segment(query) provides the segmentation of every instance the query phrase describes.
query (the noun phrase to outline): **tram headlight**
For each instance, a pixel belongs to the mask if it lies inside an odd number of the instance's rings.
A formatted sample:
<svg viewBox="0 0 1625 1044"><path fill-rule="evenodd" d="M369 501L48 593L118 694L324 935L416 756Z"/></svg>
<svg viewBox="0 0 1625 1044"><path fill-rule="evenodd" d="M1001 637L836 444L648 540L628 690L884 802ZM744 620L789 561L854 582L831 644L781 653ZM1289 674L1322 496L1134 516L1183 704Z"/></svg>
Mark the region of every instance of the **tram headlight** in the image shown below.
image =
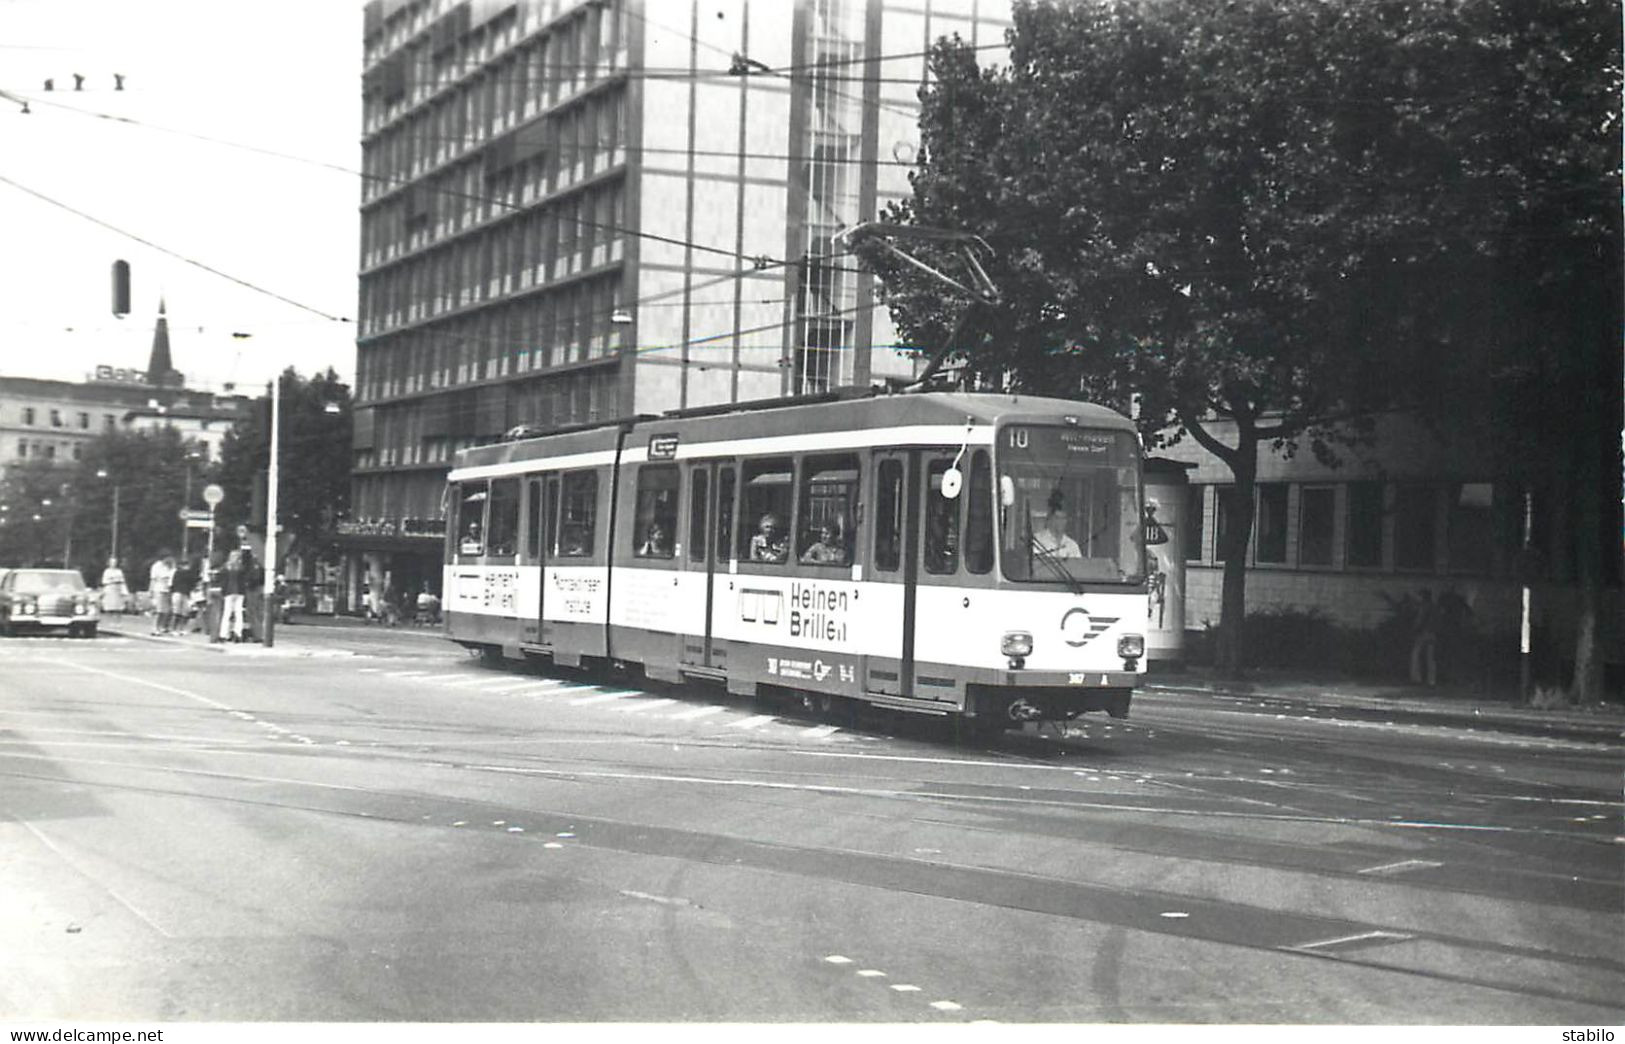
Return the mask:
<svg viewBox="0 0 1625 1044"><path fill-rule="evenodd" d="M1025 658L1031 655L1033 650L1033 638L1030 632L1020 631L1004 632L1001 641L1001 654L1009 659L1011 669L1021 669L1024 665Z"/></svg>
<svg viewBox="0 0 1625 1044"><path fill-rule="evenodd" d="M1119 638L1117 647L1118 655L1126 659L1138 659L1144 656L1145 648L1145 640L1142 634L1125 634Z"/></svg>
<svg viewBox="0 0 1625 1044"><path fill-rule="evenodd" d="M1033 650L1033 639L1031 633L1022 631L1013 631L1004 633L1001 642L1001 653L1008 657L1025 657L1030 656Z"/></svg>

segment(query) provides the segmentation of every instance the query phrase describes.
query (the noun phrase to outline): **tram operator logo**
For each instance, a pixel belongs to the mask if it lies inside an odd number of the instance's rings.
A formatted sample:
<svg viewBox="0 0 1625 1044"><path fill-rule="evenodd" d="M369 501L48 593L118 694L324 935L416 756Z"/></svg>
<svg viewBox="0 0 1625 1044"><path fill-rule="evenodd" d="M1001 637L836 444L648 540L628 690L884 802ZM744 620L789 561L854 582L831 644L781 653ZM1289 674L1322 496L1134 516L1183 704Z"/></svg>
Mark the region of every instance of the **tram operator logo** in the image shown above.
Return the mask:
<svg viewBox="0 0 1625 1044"><path fill-rule="evenodd" d="M1092 617L1084 607L1076 606L1067 610L1061 618L1060 629L1067 645L1073 647L1082 647L1107 630L1119 620L1115 617Z"/></svg>

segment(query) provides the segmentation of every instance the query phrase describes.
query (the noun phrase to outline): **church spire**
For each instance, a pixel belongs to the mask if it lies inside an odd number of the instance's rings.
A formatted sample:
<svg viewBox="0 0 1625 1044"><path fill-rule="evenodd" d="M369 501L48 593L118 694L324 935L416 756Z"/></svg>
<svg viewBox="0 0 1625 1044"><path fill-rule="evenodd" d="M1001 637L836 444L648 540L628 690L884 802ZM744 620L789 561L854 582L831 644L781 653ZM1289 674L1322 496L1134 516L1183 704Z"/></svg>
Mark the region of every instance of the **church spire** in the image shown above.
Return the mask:
<svg viewBox="0 0 1625 1044"><path fill-rule="evenodd" d="M149 361L147 368L147 383L160 387L181 387L184 383L184 376L175 370L172 363L165 300L161 297Z"/></svg>

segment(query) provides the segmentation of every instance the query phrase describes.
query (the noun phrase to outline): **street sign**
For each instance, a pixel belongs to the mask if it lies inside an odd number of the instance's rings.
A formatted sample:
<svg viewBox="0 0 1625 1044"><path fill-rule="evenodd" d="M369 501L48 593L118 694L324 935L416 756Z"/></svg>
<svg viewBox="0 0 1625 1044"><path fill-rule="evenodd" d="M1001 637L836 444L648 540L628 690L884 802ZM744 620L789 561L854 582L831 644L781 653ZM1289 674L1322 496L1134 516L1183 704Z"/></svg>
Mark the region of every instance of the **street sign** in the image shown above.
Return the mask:
<svg viewBox="0 0 1625 1044"><path fill-rule="evenodd" d="M213 507L219 504L224 498L224 492L221 486L212 483L204 487L202 495L206 503Z"/></svg>
<svg viewBox="0 0 1625 1044"><path fill-rule="evenodd" d="M206 510L186 509L181 509L178 513L179 518L189 526L200 525L206 528L211 522L212 513Z"/></svg>
<svg viewBox="0 0 1625 1044"><path fill-rule="evenodd" d="M199 529L212 531L213 527L209 519L205 517L201 519L195 518L186 518L184 528L191 529Z"/></svg>

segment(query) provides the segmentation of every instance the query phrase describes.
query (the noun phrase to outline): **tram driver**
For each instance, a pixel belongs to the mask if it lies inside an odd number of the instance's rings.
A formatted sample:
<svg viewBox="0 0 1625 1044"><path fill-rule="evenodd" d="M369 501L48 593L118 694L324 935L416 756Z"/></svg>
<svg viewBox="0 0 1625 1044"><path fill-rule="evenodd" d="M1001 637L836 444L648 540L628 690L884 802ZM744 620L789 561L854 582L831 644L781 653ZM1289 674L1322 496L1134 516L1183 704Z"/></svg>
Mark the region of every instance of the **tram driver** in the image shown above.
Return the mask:
<svg viewBox="0 0 1625 1044"><path fill-rule="evenodd" d="M1035 553L1058 558L1081 558L1082 554L1078 544L1067 532L1068 515L1061 508L1053 508L1049 513L1043 527L1034 532L1032 539Z"/></svg>
<svg viewBox="0 0 1625 1044"><path fill-rule="evenodd" d="M781 563L786 560L788 548L787 535L782 532L778 517L770 512L763 515L759 522L758 531L752 538L750 546L750 559L755 562Z"/></svg>

